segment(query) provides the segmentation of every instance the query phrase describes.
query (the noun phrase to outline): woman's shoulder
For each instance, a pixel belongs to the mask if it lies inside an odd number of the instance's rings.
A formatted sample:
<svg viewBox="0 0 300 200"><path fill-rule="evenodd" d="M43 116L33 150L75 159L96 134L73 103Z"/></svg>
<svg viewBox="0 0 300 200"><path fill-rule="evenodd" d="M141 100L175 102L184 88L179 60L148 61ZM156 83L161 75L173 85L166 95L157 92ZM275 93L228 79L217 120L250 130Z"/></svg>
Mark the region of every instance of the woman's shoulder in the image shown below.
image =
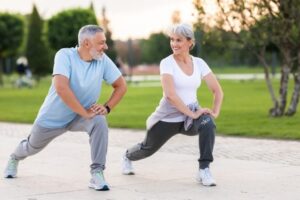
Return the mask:
<svg viewBox="0 0 300 200"><path fill-rule="evenodd" d="M172 60L174 59L172 54L166 57L161 60L161 63L166 63L174 61Z"/></svg>
<svg viewBox="0 0 300 200"><path fill-rule="evenodd" d="M205 62L205 64L207 63L203 60L205 59L199 58L201 57L192 56L193 60L198 63L200 64L204 64Z"/></svg>

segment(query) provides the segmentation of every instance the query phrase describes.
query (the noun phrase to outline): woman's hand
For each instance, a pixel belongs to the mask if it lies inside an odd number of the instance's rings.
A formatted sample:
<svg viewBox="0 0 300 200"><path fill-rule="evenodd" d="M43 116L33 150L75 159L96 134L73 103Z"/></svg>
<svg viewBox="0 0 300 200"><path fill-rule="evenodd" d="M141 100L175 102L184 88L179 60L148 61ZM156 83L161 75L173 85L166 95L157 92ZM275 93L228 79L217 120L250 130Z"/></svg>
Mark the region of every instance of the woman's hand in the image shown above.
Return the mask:
<svg viewBox="0 0 300 200"><path fill-rule="evenodd" d="M199 118L201 115L206 114L210 114L213 112L208 108L200 108L202 109L198 109L195 113L194 111L192 118L195 119Z"/></svg>

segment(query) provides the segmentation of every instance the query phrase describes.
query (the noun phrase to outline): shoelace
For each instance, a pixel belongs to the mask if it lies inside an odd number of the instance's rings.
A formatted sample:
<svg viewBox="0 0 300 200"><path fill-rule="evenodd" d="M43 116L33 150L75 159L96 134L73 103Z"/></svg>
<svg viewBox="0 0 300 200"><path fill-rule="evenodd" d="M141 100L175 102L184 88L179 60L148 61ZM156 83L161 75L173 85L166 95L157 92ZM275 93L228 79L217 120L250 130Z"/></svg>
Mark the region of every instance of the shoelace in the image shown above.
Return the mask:
<svg viewBox="0 0 300 200"><path fill-rule="evenodd" d="M99 182L104 182L105 184L105 180L102 172L96 172L95 175L98 179L99 177Z"/></svg>
<svg viewBox="0 0 300 200"><path fill-rule="evenodd" d="M14 170L16 168L18 161L14 159L11 159L9 162L8 169L10 170Z"/></svg>
<svg viewBox="0 0 300 200"><path fill-rule="evenodd" d="M212 176L209 170L210 169L204 169L204 174L205 178L210 179L212 179Z"/></svg>

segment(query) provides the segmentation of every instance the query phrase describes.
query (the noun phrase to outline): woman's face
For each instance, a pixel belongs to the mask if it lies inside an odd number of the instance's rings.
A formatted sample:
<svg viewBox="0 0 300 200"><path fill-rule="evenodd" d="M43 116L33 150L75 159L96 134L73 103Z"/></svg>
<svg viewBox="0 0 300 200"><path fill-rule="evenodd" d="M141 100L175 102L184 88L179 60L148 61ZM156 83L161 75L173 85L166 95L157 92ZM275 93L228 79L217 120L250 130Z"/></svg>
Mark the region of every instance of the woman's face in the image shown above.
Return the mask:
<svg viewBox="0 0 300 200"><path fill-rule="evenodd" d="M170 33L170 45L174 55L189 53L190 49L190 48L192 45L192 41L187 39L186 37L172 33L171 35Z"/></svg>

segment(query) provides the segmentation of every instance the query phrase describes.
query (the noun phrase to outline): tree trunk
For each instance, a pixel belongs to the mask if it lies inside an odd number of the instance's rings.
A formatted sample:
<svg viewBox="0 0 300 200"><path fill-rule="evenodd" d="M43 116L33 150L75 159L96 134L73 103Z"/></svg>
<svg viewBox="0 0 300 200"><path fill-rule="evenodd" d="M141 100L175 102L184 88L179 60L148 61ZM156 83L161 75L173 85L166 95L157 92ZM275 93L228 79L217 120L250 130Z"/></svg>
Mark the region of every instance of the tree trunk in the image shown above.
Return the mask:
<svg viewBox="0 0 300 200"><path fill-rule="evenodd" d="M290 50L286 48L282 50L283 57L283 64L281 70L281 76L279 94L279 104L270 110L270 114L275 117L278 117L283 115L286 107L287 101L288 83L290 70L290 66L292 66Z"/></svg>
<svg viewBox="0 0 300 200"><path fill-rule="evenodd" d="M297 71L293 74L294 76L294 88L289 107L286 113L284 113L288 116L293 116L296 112L297 106L298 106L300 90L300 52L299 50L297 57L298 57L297 60L298 61L297 66Z"/></svg>
<svg viewBox="0 0 300 200"><path fill-rule="evenodd" d="M266 61L264 54L264 49L262 49L259 54L255 52L254 52L259 60L262 64L264 68L264 70L265 80L270 94L274 107L270 109L270 113L273 108L277 108L279 105L279 103L276 97L269 74L269 66ZM273 116L272 113L271 115Z"/></svg>

